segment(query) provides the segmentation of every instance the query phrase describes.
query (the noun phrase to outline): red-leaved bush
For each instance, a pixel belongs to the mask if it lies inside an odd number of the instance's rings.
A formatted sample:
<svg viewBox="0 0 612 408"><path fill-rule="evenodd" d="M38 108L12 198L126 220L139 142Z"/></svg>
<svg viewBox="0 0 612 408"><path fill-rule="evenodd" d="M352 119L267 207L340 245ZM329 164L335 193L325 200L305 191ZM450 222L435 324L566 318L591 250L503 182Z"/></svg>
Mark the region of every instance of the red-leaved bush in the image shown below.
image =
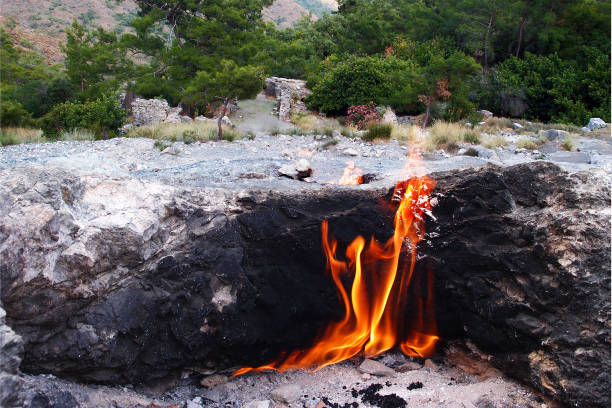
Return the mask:
<svg viewBox="0 0 612 408"><path fill-rule="evenodd" d="M378 122L381 118L380 113L376 110L376 105L372 100L368 104L364 105L351 105L347 112L347 123L351 124L355 126L360 130L365 128L369 123L374 122Z"/></svg>

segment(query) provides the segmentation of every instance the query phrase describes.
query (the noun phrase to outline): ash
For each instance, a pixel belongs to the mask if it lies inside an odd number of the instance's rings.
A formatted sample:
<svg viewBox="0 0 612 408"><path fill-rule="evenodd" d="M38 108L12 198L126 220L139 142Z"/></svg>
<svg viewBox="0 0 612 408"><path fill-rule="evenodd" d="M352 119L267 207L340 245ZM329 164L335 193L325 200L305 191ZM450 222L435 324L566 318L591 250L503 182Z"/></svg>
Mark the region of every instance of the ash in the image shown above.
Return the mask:
<svg viewBox="0 0 612 408"><path fill-rule="evenodd" d="M184 371L180 379L171 379L146 386L103 386L78 384L49 375L23 376L29 394L27 407L61 407L181 408L221 407L226 408L338 408L376 407L385 408L425 407L500 408L518 407L533 408L556 407L555 403L540 394L505 377L488 363L486 356L469 350L461 344L450 344L442 354L427 360L413 359L392 351L377 357L377 362L393 369L395 376L377 376L361 372L359 367L365 358L357 357L312 373L304 370L254 373L232 378L230 371L204 375L198 372Z"/></svg>

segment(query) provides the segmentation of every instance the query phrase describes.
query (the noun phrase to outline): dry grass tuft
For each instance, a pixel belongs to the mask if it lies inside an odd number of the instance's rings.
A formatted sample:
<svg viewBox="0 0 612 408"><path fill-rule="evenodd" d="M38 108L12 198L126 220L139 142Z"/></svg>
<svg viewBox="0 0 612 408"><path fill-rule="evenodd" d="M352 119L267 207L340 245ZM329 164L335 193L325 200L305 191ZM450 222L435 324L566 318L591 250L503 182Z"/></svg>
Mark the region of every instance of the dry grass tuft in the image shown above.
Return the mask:
<svg viewBox="0 0 612 408"><path fill-rule="evenodd" d="M495 135L491 136L488 136L488 137L484 139L482 144L486 147L490 149L493 149L501 146L505 146L508 144L507 140L503 137L499 135Z"/></svg>
<svg viewBox="0 0 612 408"><path fill-rule="evenodd" d="M181 141L187 144L200 141L204 141L217 140L218 133L218 129L216 124L210 122L198 121L182 123L173 124L169 123L162 123L130 129L126 137L140 137L173 142ZM230 141L244 137L243 133L229 127L223 125L223 139Z"/></svg>
<svg viewBox="0 0 612 408"><path fill-rule="evenodd" d="M517 142L517 146L518 148L522 148L530 150L535 150L538 146L535 141L530 138L522 136Z"/></svg>
<svg viewBox="0 0 612 408"><path fill-rule="evenodd" d="M493 117L487 119L483 125L479 125L478 127L483 130L488 131L507 129L511 128L513 122L511 119L502 117Z"/></svg>
<svg viewBox="0 0 612 408"><path fill-rule="evenodd" d="M429 129L429 133L426 137L424 143L424 149L431 151L441 148L447 150L456 150L460 142L475 143L480 143L480 138L477 132L469 128L456 123L451 123L442 121L438 121Z"/></svg>
<svg viewBox="0 0 612 408"><path fill-rule="evenodd" d="M411 125L394 125L391 134L391 138L403 142L411 144L417 143L422 137L422 131L419 126Z"/></svg>
<svg viewBox="0 0 612 408"><path fill-rule="evenodd" d="M0 146L4 146L25 143L41 143L49 141L45 138L44 139L42 130L38 129L19 127L8 127L0 129Z"/></svg>
<svg viewBox="0 0 612 408"><path fill-rule="evenodd" d="M564 140L559 146L560 149L568 151L574 151L575 149L575 144L573 138L570 136L566 136Z"/></svg>

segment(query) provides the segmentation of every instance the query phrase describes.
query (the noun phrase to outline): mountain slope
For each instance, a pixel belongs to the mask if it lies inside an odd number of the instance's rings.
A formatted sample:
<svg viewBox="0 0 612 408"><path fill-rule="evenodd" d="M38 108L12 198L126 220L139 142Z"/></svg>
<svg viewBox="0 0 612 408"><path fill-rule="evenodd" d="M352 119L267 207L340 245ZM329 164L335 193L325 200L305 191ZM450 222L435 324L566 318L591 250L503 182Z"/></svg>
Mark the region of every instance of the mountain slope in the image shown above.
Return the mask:
<svg viewBox="0 0 612 408"><path fill-rule="evenodd" d="M129 22L136 16L137 6L133 0L126 0L119 2L112 0L14 0L12 1L3 1L1 9L2 25L16 33L14 37L20 37L33 44L33 47L44 53L49 60L56 62L60 59L59 42L65 39L64 29L75 19L87 27L95 27L100 25L106 29L114 29L122 33L129 29ZM303 16L313 12L313 20L327 11L338 9L336 0L275 0L273 5L263 10L264 20L273 22L280 28L292 27Z"/></svg>

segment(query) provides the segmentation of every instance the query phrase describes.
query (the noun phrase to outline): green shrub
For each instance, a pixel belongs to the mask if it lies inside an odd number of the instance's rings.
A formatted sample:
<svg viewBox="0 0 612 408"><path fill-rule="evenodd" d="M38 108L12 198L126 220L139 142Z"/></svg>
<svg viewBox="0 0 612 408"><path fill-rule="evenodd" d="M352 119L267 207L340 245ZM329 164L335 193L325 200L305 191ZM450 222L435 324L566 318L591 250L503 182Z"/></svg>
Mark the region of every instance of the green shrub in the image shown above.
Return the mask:
<svg viewBox="0 0 612 408"><path fill-rule="evenodd" d="M104 96L92 102L83 103L67 102L56 106L41 119L41 126L46 136L53 138L57 138L62 131L73 129L87 129L93 131L97 138L105 138L114 137L117 131L122 124L128 113L120 107L118 98L111 96Z"/></svg>
<svg viewBox="0 0 612 408"><path fill-rule="evenodd" d="M480 144L480 139L478 134L474 131L469 131L463 134L463 141L467 143L474 144Z"/></svg>
<svg viewBox="0 0 612 408"><path fill-rule="evenodd" d="M6 100L2 99L0 102L0 126L17 126L27 124L30 120L30 115L24 108L21 103L16 101L10 100Z"/></svg>
<svg viewBox="0 0 612 408"><path fill-rule="evenodd" d="M0 146L14 145L18 143L17 139L9 132L4 129L0 129Z"/></svg>
<svg viewBox="0 0 612 408"><path fill-rule="evenodd" d="M408 75L397 76L404 72L409 73L414 69L412 63L393 57L369 56L365 57L352 57L337 61L327 60L320 78L312 89L312 94L306 100L311 109L344 114L351 105L363 105L373 100L377 105L386 104L395 93L400 86L397 81L404 82L408 79ZM405 105L397 106L392 106L400 111Z"/></svg>
<svg viewBox="0 0 612 408"><path fill-rule="evenodd" d="M389 123L375 123L377 122L371 124L368 128L368 132L363 136L363 140L372 141L376 139L390 139L393 129L393 125Z"/></svg>

